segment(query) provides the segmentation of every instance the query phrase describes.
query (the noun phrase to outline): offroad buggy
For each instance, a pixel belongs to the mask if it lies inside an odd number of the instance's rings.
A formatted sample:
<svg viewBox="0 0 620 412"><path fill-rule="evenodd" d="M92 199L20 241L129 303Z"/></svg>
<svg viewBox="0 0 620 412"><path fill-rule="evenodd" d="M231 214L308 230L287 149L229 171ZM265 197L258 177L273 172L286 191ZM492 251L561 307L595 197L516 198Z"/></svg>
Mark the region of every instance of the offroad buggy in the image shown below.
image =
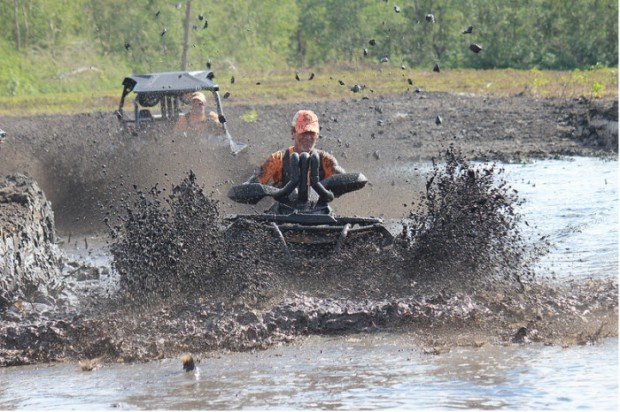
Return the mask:
<svg viewBox="0 0 620 412"><path fill-rule="evenodd" d="M212 93L215 103L216 110L222 129L230 143L231 151L236 154L247 146L234 143L228 130L219 93L219 87L213 82L214 74L210 71L195 71L189 72L179 71L147 74L139 75L135 74L125 78L122 83L123 89L118 109L115 114L124 128L135 135L140 131L160 122L171 124L175 124L181 114L181 103L189 104L191 93L198 91L208 91ZM133 109L131 113L126 113L124 109L125 100L132 91L136 94L133 104Z"/></svg>
<svg viewBox="0 0 620 412"><path fill-rule="evenodd" d="M288 182L281 188L255 183L247 183L235 186L229 190L228 197L232 200L240 203L255 204L265 197L271 197L277 201L265 214L240 214L229 217L231 223L227 229L227 233L233 232L238 227L249 221L258 225L262 230L271 232L277 239L286 258L293 259L292 246L303 244L306 251L310 245L317 246L323 251L338 253L349 242L355 239L372 243L382 248L393 244L394 237L383 224L382 219L370 217L349 217L335 216L329 204L334 198L362 188L368 183L366 177L360 173L348 173L335 175L320 181L319 166L320 162L318 154L301 153L292 155L285 175L289 176Z"/></svg>

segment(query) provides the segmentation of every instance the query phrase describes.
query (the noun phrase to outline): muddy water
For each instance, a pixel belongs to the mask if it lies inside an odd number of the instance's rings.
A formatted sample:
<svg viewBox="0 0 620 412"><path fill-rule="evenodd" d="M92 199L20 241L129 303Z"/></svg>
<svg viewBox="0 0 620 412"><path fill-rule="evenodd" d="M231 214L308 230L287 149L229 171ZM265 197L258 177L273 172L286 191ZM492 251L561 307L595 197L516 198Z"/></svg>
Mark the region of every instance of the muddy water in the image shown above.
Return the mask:
<svg viewBox="0 0 620 412"><path fill-rule="evenodd" d="M536 233L547 237L554 244L550 253L541 259L539 272L554 275L558 278L604 278L618 275L618 199L618 162L592 158L574 158L568 161L553 160L541 161L525 165L506 165L507 178L526 200L521 209L530 226L524 226L524 231L534 237Z"/></svg>
<svg viewBox="0 0 620 412"><path fill-rule="evenodd" d="M338 338L312 337L294 345L279 347L260 352L235 354L203 359L198 366L199 374L183 373L179 360L168 360L143 364L108 366L90 373L82 373L75 364L33 367L29 366L0 370L0 408L57 409L87 408L92 409L133 408L148 409L318 408L325 409L367 409L390 408L432 409L447 408L556 410L579 409L615 410L617 406L617 365L614 358L601 357L601 353L617 353L617 342L609 340L598 346L575 347L571 349L511 346L507 347L458 348L439 356L423 354L405 334L377 334Z"/></svg>
<svg viewBox="0 0 620 412"><path fill-rule="evenodd" d="M272 348L263 352L223 354L201 360L198 374L183 374L179 360L172 359L145 364L109 365L90 373L83 372L74 364L9 368L0 370L0 409L26 408L37 409L169 408L173 409L286 408L373 409L394 407L420 409L572 409L616 410L618 406L618 340L610 338L592 346L576 346L566 349L536 345L486 346L479 348L454 348L448 353L428 355L406 334L400 332L336 337L310 337L291 345ZM541 275L556 276L557 280L616 277L618 268L618 163L577 157L569 161L541 161L523 165L506 165L506 177L526 200L521 207L532 240L546 235L552 244L551 252L539 263Z"/></svg>

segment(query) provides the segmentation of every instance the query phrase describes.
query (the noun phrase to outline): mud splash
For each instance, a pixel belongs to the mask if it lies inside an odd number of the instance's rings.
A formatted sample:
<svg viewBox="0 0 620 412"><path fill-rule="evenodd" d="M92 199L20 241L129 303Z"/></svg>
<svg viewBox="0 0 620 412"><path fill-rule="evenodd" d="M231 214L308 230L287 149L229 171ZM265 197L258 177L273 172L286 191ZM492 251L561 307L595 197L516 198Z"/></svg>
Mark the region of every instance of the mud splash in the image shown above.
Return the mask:
<svg viewBox="0 0 620 412"><path fill-rule="evenodd" d="M220 298L233 298L242 293L275 297L274 290L282 297L294 293L309 293L320 296L336 295L375 297L390 295L400 291L402 296L418 292L415 283L432 284L434 280L440 281L443 289L463 290L465 285L475 286L473 280L501 279L523 289L521 280L524 275L532 276L526 258L526 247L517 225L519 218L513 207L519 202L518 194L496 175L502 172L495 166L474 168L461 154L451 146L443 154L443 164L435 163L427 181L426 190L422 197L424 210L410 215L392 248L380 248L378 242L368 239L348 244L337 254L322 250L309 257L301 253L292 262L286 259L272 233L249 221L225 231L226 221L219 216L217 204L201 191L192 172L165 200L165 206L159 199L162 191L154 187L147 193L138 192L139 199L129 208L123 225L118 225L112 230L116 240L112 247L116 267L121 275L121 285L132 298L151 295L167 298L176 293L186 292L202 294L209 293Z"/></svg>
<svg viewBox="0 0 620 412"><path fill-rule="evenodd" d="M479 283L497 280L515 281L523 288L522 277L534 278L529 265L536 256L528 246L519 229L520 216L514 209L522 202L517 193L502 177L503 170L494 164L485 166L474 166L452 145L442 153L442 164L437 163L433 158L433 167L427 178L425 191L421 196L422 211L410 214L408 222L404 225L402 236L404 243L403 258L413 270L411 275L423 282L438 281L446 288L454 287L458 290L479 287ZM543 252L539 247L537 253Z"/></svg>
<svg viewBox="0 0 620 412"><path fill-rule="evenodd" d="M146 195L139 190L137 199L126 208L127 215L122 226L111 227L114 241L111 247L114 265L120 276L120 286L130 300L140 301L152 294L167 298L179 293L202 292L209 287L209 281L202 276L217 270L220 236L217 203L204 195L196 183L194 173L190 172L188 177L172 189L172 193L165 197L165 205L160 199L163 191L154 186ZM119 230L124 234L118 237Z"/></svg>
<svg viewBox="0 0 620 412"><path fill-rule="evenodd" d="M127 270L125 284L133 295L150 296L148 307L167 307L165 317L177 335L168 339L183 342L176 350L248 349L260 347L308 333L352 333L408 324L418 326L420 339L428 345L449 345L469 339L472 345L482 342L544 342L550 344L586 344L617 333L617 285L612 281L574 284L569 287L555 286L536 279L530 265L547 248L544 242L532 246L520 234L515 206L520 202L517 192L501 179L501 170L495 166L472 166L454 147L444 150L442 162L437 161L428 177L425 193L421 194L423 210L411 214L394 246L386 251L376 248L371 242L349 246L337 254L292 263L283 259L282 253L274 237L248 221L232 238L223 231L224 223L217 215L217 207L197 188L192 173L176 190L177 200L167 203L172 212L164 212L156 200L143 203L142 224L135 225L131 214L123 230L134 230L127 238L145 238L135 244L164 245L154 256L157 260L175 241L148 242L154 224L175 234L156 232L160 239L193 239L182 231L203 224L211 225L209 242L197 242L200 251L178 256L179 260L199 256L210 265L202 269L189 265L186 277L175 264L174 282L188 281L190 293L163 294L143 283L132 281L135 271ZM158 338L158 327L156 322L141 338L125 337L133 340ZM167 270L158 272L156 263L148 263L149 276L166 276ZM209 210L202 213L177 213L178 205L196 205L188 211ZM149 256L137 249L135 266L144 265ZM151 313L140 318L161 320L163 314ZM117 244L116 253L127 261L128 257ZM170 219L161 223L162 215Z"/></svg>

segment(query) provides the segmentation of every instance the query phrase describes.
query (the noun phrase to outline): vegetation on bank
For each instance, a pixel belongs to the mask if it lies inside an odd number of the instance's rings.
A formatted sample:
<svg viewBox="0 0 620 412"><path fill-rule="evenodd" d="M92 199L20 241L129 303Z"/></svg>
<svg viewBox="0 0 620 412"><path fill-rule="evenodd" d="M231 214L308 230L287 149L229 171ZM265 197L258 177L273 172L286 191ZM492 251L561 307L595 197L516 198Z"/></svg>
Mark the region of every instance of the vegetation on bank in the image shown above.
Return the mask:
<svg viewBox="0 0 620 412"><path fill-rule="evenodd" d="M497 70L475 70L469 69L443 70L439 73L427 70L377 67L326 69L308 69L300 71L300 81L296 80L293 72L279 72L266 75L223 72L215 79L220 86L221 94L230 93L230 97L224 100L225 106L293 102L302 101L307 102L395 94L414 93L417 88L430 92L469 93L480 95L512 96L521 95L539 98L575 98L583 96L590 99L599 98L618 99L618 70L603 68L583 71ZM62 114L96 112L113 112L117 107L120 97L121 89L119 77L116 88L110 90L47 94L35 96L0 97L0 116L10 116L45 114ZM355 93L349 89L356 84L366 86L361 92ZM235 78L234 85L229 81L234 74ZM315 75L312 80L307 80L314 71Z"/></svg>
<svg viewBox="0 0 620 412"><path fill-rule="evenodd" d="M614 0L584 0L569 2L562 0L401 0L394 2L379 0L131 0L15 0L0 2L0 82L0 115L113 111L118 103L121 79L129 74L179 70L184 61L190 70L213 69L222 91L231 93L226 105L272 102L313 101L412 92L418 87L431 92L475 93L485 95L523 95L539 97L559 97L618 98L618 2ZM483 46L478 54L469 49L472 42ZM366 86L359 94L349 90L355 85ZM431 71L436 64L442 69L440 73ZM295 72L299 72L300 81L295 80ZM188 56L183 59L184 45Z"/></svg>
<svg viewBox="0 0 620 412"><path fill-rule="evenodd" d="M131 73L179 70L185 43L188 47L188 67L203 70L210 61L215 72L260 73L278 83L295 70L323 67L326 72L335 65L370 67L385 57L389 60L381 65L385 72L404 66L418 69L422 75L438 63L442 69L588 70L593 67L618 67L618 2L614 0L441 0L250 0L38 0L0 1L0 96L34 96L43 94L92 91L108 93L116 87L123 76ZM375 74L370 71L361 74L358 80L370 83ZM301 85L286 87L286 94L304 92ZM471 43L481 44L483 50L476 54L469 49ZM188 42L183 42L186 22ZM402 89L395 85L386 88L394 91ZM474 26L469 35L463 33L470 26ZM338 94L330 88L323 93ZM247 94L257 94L252 86ZM530 85L540 90L543 85Z"/></svg>

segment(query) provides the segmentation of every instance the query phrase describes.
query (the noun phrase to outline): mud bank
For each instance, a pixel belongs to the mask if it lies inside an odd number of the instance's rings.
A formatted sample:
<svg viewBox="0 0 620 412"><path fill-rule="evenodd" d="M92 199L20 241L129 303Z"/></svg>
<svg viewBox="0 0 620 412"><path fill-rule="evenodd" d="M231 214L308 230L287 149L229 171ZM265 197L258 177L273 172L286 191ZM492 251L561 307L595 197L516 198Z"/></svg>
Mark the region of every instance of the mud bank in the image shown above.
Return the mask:
<svg viewBox="0 0 620 412"><path fill-rule="evenodd" d="M5 355L11 352L10 332L15 325L26 325L36 331L37 339L23 341L17 346L34 347L44 343L37 336L48 334L57 328L51 326L63 318L85 310L92 298L105 293L99 290L104 283L104 277L112 275L108 269L95 267L68 259L59 247L54 222L54 215L50 204L36 182L30 177L20 174L4 178L0 183L0 319L5 334L0 339L0 364L6 364Z"/></svg>
<svg viewBox="0 0 620 412"><path fill-rule="evenodd" d="M61 280L61 271L63 263L63 257L56 243L56 236L53 213L50 204L36 182L32 178L22 175L15 175L0 181L0 311L4 311L16 301L27 302L34 309L34 305L53 305L65 286Z"/></svg>
<svg viewBox="0 0 620 412"><path fill-rule="evenodd" d="M0 329L0 366L96 358L102 362L124 362L145 361L177 356L185 351L209 357L211 352L224 350L241 351L267 348L272 345L289 342L310 334L351 334L404 328L414 335L423 350L430 354L444 353L454 346L481 346L485 344L521 344L535 342L564 346L593 344L603 338L617 335L617 287L611 282L573 286L571 291L533 284L527 294L518 295L496 288L476 294L461 293L432 295L421 297L354 300L303 296L292 297L266 309L239 303L209 303L199 300L173 304L168 301L155 302L151 305L110 311L88 318L77 316L34 324L4 322Z"/></svg>
<svg viewBox="0 0 620 412"><path fill-rule="evenodd" d="M572 119L569 123L575 128L572 131L568 130L571 134L571 136L591 147L600 147L618 153L618 101L614 101L611 106L599 103L595 104L588 110L587 115L571 115Z"/></svg>

